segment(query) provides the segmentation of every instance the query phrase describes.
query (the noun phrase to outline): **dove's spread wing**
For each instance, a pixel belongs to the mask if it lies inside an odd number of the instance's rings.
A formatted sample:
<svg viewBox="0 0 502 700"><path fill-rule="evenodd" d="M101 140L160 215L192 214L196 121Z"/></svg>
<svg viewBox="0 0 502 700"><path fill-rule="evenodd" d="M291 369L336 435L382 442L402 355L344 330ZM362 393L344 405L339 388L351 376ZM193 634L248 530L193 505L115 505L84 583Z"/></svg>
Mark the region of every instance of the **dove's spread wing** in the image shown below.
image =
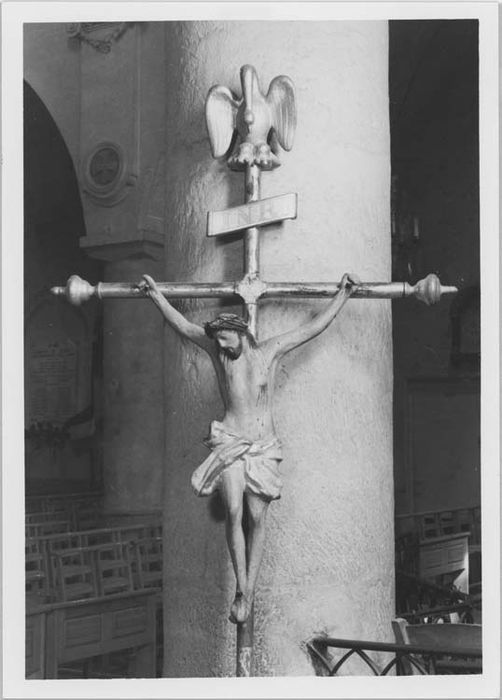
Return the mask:
<svg viewBox="0 0 502 700"><path fill-rule="evenodd" d="M293 82L286 76L278 76L271 81L266 99L271 110L273 126L277 134L280 145L287 151L291 150L293 143L296 126L296 109Z"/></svg>
<svg viewBox="0 0 502 700"><path fill-rule="evenodd" d="M224 155L229 149L232 139L235 126L235 118L239 102L235 100L230 90L226 87L217 85L212 87L209 91L206 103L206 122L210 140L213 157L218 158Z"/></svg>

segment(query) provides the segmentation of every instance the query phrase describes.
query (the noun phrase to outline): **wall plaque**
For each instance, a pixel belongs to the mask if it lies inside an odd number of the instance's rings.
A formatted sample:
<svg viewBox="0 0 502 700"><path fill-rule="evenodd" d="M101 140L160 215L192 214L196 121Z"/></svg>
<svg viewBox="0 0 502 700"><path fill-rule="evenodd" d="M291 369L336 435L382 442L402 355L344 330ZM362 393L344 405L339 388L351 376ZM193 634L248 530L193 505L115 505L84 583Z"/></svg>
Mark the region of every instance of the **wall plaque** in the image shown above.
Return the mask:
<svg viewBox="0 0 502 700"><path fill-rule="evenodd" d="M74 414L77 409L77 376L78 352L75 344L69 340L47 343L37 343L30 348L29 404L29 423L44 421L55 423L62 423Z"/></svg>

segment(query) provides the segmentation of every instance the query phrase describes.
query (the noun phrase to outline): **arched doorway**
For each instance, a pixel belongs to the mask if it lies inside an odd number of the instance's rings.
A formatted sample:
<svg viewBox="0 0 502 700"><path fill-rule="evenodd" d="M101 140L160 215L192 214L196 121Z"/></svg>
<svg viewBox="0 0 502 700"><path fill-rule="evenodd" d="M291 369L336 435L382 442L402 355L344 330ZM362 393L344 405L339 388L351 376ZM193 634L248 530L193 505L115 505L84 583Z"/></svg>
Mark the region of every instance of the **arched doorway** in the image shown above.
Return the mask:
<svg viewBox="0 0 502 700"><path fill-rule="evenodd" d="M99 430L99 393L101 378L99 355L101 340L100 324L101 312L97 304L76 310L50 294L50 287L64 282L70 274L77 273L91 280L100 278L100 265L86 257L79 247L79 238L85 234L85 225L77 177L72 159L58 127L43 102L26 81L24 87L24 301L25 323L25 416L26 438L25 462L27 495L69 490L96 488L100 480L100 470L97 434Z"/></svg>

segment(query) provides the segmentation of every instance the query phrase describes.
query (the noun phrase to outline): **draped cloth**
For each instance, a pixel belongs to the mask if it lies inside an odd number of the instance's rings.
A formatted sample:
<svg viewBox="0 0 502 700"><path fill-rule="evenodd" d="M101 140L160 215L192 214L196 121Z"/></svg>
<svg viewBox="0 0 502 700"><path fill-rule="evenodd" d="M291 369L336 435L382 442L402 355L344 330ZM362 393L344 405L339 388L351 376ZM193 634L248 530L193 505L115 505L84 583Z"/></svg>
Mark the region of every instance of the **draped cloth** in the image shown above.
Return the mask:
<svg viewBox="0 0 502 700"><path fill-rule="evenodd" d="M246 486L244 490L255 494L268 501L280 498L282 483L279 472L278 466L282 458L281 445L277 437L272 435L262 440L253 441L227 431L219 421L212 421L209 436L204 442L211 449L211 453L203 463L194 471L191 481L193 489L198 496L208 496L218 489L221 475L226 470L239 466L243 467Z"/></svg>

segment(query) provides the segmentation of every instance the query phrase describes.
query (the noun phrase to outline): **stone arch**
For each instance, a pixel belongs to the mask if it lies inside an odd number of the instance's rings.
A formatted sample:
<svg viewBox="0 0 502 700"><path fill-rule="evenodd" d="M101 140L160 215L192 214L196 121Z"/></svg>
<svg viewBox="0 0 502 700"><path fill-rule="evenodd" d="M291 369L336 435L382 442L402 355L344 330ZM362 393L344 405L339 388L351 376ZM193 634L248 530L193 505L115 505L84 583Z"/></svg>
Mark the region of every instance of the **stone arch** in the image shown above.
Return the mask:
<svg viewBox="0 0 502 700"><path fill-rule="evenodd" d="M27 434L27 473L38 483L45 479L66 478L62 471L53 468L54 460L49 452L43 459L43 450L31 450L29 432L33 422L44 420L57 427L92 404L94 375L98 368L93 367L93 346L100 341L95 330L101 310L97 303L78 310L73 309L63 300L54 298L49 291L52 286L65 283L70 274L76 273L96 282L101 275L100 264L86 257L79 247L79 240L86 232L78 181L72 157L58 126L43 101L25 80L24 85L24 269L25 333L25 410ZM84 480L89 473L88 456L76 458L74 466ZM74 455L70 444L65 444L62 465L69 464L69 473Z"/></svg>

